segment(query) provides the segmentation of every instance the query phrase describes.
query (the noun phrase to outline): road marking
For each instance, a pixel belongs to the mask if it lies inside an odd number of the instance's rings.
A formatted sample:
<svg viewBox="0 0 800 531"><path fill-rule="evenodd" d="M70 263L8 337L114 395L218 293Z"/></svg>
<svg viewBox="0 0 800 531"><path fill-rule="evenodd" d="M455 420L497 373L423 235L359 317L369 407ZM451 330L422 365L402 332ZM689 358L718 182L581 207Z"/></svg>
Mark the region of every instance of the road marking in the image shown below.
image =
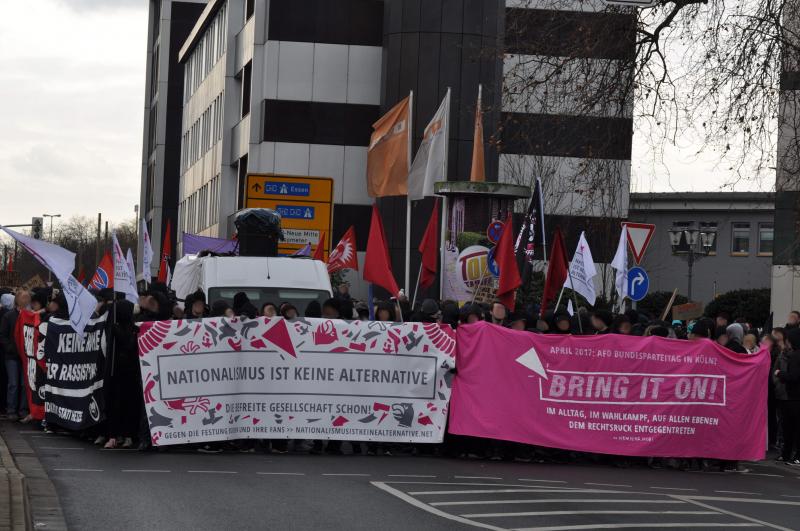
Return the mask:
<svg viewBox="0 0 800 531"><path fill-rule="evenodd" d="M577 525L540 527L519 528L515 531L567 531L582 530L605 529L640 528L700 528L759 527L759 524L751 523L698 523L687 522L683 523L630 523Z"/></svg>
<svg viewBox="0 0 800 531"><path fill-rule="evenodd" d="M629 488L633 487L631 485L621 484L596 483L586 482L588 483L584 483L584 485L595 486L617 487L625 487Z"/></svg>
<svg viewBox="0 0 800 531"><path fill-rule="evenodd" d="M682 488L666 487L652 486L649 488L654 489L660 490L679 491L696 491L699 489L691 488Z"/></svg>
<svg viewBox="0 0 800 531"><path fill-rule="evenodd" d="M631 492L597 489L563 489L541 488L536 489L526 488L519 488L515 489L487 489L465 490L426 491L421 491L409 492L410 495L439 495L462 494L484 494L507 493L535 493L539 494L546 493L573 494L583 493L600 494L636 494Z"/></svg>
<svg viewBox="0 0 800 531"><path fill-rule="evenodd" d="M603 510L599 511L549 511L527 512L503 513L491 513L463 514L459 516L467 518L489 518L512 517L539 516L589 515L599 514L608 515L643 515L647 514L670 515L714 515L719 513L712 511L658 511L636 510Z"/></svg>
<svg viewBox="0 0 800 531"><path fill-rule="evenodd" d="M776 474L756 473L755 473L748 473L745 475L752 476L771 477L787 477L782 475Z"/></svg>
<svg viewBox="0 0 800 531"><path fill-rule="evenodd" d="M796 495L781 495L782 497L793 498L800 498L800 496Z"/></svg>
<svg viewBox="0 0 800 531"><path fill-rule="evenodd" d="M171 473L171 470L157 469L122 469L121 472L126 473Z"/></svg>
<svg viewBox="0 0 800 531"><path fill-rule="evenodd" d="M306 473L289 472L256 472L257 475L285 475L304 476L305 474Z"/></svg>
<svg viewBox="0 0 800 531"><path fill-rule="evenodd" d="M362 473L323 473L322 476L355 476L366 477L370 476L370 474Z"/></svg>
<svg viewBox="0 0 800 531"><path fill-rule="evenodd" d="M22 434L41 434L44 433L40 430L20 430L19 433Z"/></svg>
<svg viewBox="0 0 800 531"><path fill-rule="evenodd" d="M751 495L755 495L759 496L763 494L759 493L753 492L738 491L720 490L719 490L717 490L713 491L717 493L730 494L734 494Z"/></svg>
<svg viewBox="0 0 800 531"><path fill-rule="evenodd" d="M198 473L219 474L236 474L239 472L233 471L211 470L187 470L187 473Z"/></svg>
<svg viewBox="0 0 800 531"><path fill-rule="evenodd" d="M761 520L723 509L697 501L695 497L673 496L678 499L682 499L687 502L697 506L716 511L723 514L751 522L755 525L765 526L783 531L791 531L791 529L780 526ZM730 500L745 501L749 501L746 499L738 499L734 498ZM769 500L758 500L758 502L767 501ZM740 524L736 526L743 527Z"/></svg>
<svg viewBox="0 0 800 531"><path fill-rule="evenodd" d="M432 475L424 475L404 474L389 474L388 477L392 477L413 478L435 478L438 476Z"/></svg>
<svg viewBox="0 0 800 531"><path fill-rule="evenodd" d="M85 449L82 447L57 447L45 446L41 446L37 449L44 450L71 450L82 451Z"/></svg>
<svg viewBox="0 0 800 531"><path fill-rule="evenodd" d="M760 499L746 498L722 497L695 495L687 495L685 496L676 494L671 496L689 501L690 500L717 501L724 502L731 502L750 503L761 504L784 505L800 506L800 502L792 501L787 501L759 498Z"/></svg>
<svg viewBox="0 0 800 531"><path fill-rule="evenodd" d="M454 479L467 479L488 480L500 480L504 479L501 477L479 476L459 476L457 475L452 477L454 477Z"/></svg>
<svg viewBox="0 0 800 531"><path fill-rule="evenodd" d="M407 494L392 487L383 482L371 482L372 485L422 510L448 520L475 527L497 531L507 531L503 528L494 526L493 525L476 522L439 510L416 499Z"/></svg>
<svg viewBox="0 0 800 531"><path fill-rule="evenodd" d="M556 480L535 479L531 479L521 478L517 481L536 482L550 483L559 484L566 484L567 482L568 481Z"/></svg>
<svg viewBox="0 0 800 531"><path fill-rule="evenodd" d="M549 498L545 499L538 499L526 500L522 499L506 500L483 500L465 501L439 502L429 503L433 506L449 506L472 505L521 504L567 503L578 503L582 504L603 503L617 503L634 504L638 503L657 504L682 504L686 502L678 500L627 499L560 499Z"/></svg>
<svg viewBox="0 0 800 531"><path fill-rule="evenodd" d="M52 470L62 472L103 472L103 470L101 469L92 469L72 468L55 468Z"/></svg>

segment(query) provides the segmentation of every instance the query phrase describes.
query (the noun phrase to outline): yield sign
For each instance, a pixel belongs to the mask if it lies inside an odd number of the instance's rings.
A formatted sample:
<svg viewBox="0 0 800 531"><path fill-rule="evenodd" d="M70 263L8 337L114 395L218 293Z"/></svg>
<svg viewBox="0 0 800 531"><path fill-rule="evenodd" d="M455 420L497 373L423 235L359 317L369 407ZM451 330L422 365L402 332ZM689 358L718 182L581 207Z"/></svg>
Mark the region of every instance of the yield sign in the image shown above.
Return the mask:
<svg viewBox="0 0 800 531"><path fill-rule="evenodd" d="M656 227L654 224L636 223L625 222L622 226L627 228L627 238L628 244L637 265L640 264L646 250L651 240Z"/></svg>

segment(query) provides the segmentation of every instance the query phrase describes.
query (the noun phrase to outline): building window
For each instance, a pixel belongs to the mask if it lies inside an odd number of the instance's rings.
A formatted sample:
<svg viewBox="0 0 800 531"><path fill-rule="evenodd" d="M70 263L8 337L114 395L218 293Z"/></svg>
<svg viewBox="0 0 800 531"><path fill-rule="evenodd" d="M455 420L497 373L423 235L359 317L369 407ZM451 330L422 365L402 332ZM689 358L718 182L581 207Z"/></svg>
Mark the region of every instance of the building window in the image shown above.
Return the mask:
<svg viewBox="0 0 800 531"><path fill-rule="evenodd" d="M749 254L750 246L750 223L733 222L732 227L732 234L731 239L732 245L731 250L731 254L735 256L746 256Z"/></svg>
<svg viewBox="0 0 800 531"><path fill-rule="evenodd" d="M252 72L252 62L248 62L244 67L242 71L242 94L241 117L242 119L250 113L251 86Z"/></svg>
<svg viewBox="0 0 800 531"><path fill-rule="evenodd" d="M255 0L246 0L245 7L245 21L249 20L253 15L254 13L254 8Z"/></svg>
<svg viewBox="0 0 800 531"><path fill-rule="evenodd" d="M773 223L759 223L758 256L773 256L774 227Z"/></svg>

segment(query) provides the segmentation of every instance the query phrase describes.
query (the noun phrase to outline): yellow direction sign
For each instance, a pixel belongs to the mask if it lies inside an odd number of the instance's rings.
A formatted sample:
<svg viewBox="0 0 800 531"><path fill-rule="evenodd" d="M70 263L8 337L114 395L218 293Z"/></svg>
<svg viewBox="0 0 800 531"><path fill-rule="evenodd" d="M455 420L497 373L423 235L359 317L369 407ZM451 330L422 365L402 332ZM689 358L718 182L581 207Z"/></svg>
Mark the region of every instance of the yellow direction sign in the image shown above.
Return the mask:
<svg viewBox="0 0 800 531"><path fill-rule="evenodd" d="M324 233L324 252L326 260L330 251L333 210L333 179L329 178L267 174L250 174L246 181L245 208L266 208L273 209L281 215L285 241L279 243L279 254L291 255L307 244L311 244L313 253Z"/></svg>

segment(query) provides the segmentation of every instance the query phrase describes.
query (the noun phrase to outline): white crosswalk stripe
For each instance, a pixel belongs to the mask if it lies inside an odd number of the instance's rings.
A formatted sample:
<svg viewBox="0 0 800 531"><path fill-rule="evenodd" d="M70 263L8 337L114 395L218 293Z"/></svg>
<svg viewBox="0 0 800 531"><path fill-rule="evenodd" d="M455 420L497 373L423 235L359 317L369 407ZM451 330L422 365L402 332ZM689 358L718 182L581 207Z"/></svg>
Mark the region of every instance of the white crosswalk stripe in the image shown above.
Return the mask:
<svg viewBox="0 0 800 531"><path fill-rule="evenodd" d="M752 504L760 501L800 506L800 502L777 501L751 497L747 499L707 496L696 493L697 489L666 487L640 492L627 489L572 488L567 485L556 487L551 483L561 480L538 480L541 484L504 482L500 484L453 482L372 481L373 485L420 509L443 518L483 529L522 531L574 531L594 529L705 528L757 528L788 529L778 524L747 516L744 511L732 512L726 502L740 501Z"/></svg>

